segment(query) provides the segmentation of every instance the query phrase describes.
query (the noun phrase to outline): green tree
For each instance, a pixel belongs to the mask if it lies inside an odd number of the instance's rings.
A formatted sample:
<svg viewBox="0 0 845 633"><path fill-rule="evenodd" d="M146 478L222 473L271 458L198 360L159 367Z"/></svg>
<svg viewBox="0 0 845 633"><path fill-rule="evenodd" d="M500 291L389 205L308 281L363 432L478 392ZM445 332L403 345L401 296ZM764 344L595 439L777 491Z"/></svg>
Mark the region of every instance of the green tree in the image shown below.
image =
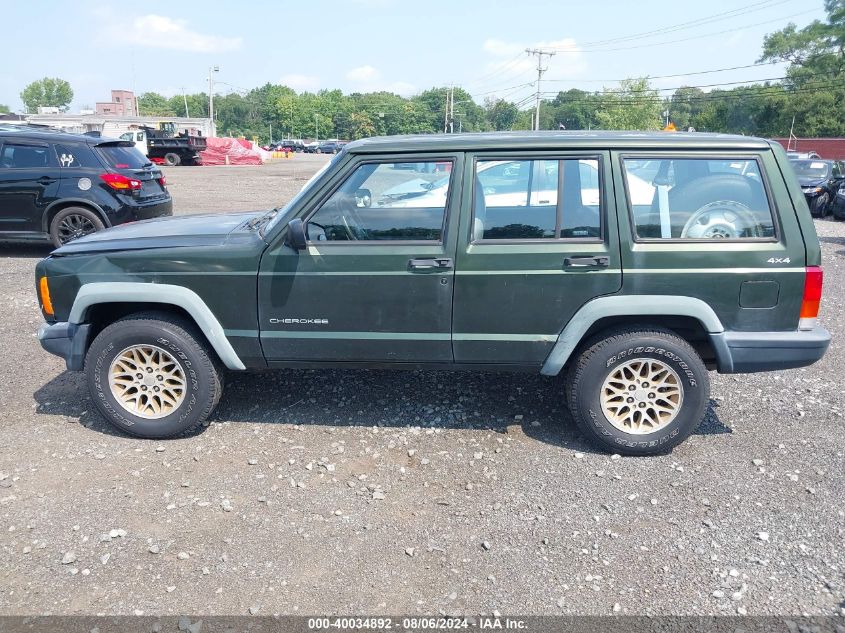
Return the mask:
<svg viewBox="0 0 845 633"><path fill-rule="evenodd" d="M0 104L0 114L7 114L11 113L10 107L4 104Z"/></svg>
<svg viewBox="0 0 845 633"><path fill-rule="evenodd" d="M575 89L560 92L552 101L545 101L541 110L541 125L543 121L543 111L550 111L553 121L552 128L559 129L562 124L566 130L582 130L593 129L599 125L596 116L601 98L597 94Z"/></svg>
<svg viewBox="0 0 845 633"><path fill-rule="evenodd" d="M792 82L798 85L817 79L821 76L827 80L841 78L845 70L845 0L825 0L824 4L827 15L827 22L816 20L799 30L793 22L779 31L764 36L763 53L759 61L786 61L790 63L788 73Z"/></svg>
<svg viewBox="0 0 845 633"><path fill-rule="evenodd" d="M622 80L617 88L605 88L599 102L599 109L596 115L600 127L604 129L633 130L652 130L660 128L662 107L657 91L650 88L647 78Z"/></svg>
<svg viewBox="0 0 845 633"><path fill-rule="evenodd" d="M491 100L486 103L487 116L487 120L491 128L497 131L508 130L512 129L517 120L519 113L518 109L514 104L502 99Z"/></svg>
<svg viewBox="0 0 845 633"><path fill-rule="evenodd" d="M28 113L35 113L39 107L56 107L63 111L67 111L69 105L73 98L73 91L69 83L63 79L46 77L26 85L20 96Z"/></svg>
<svg viewBox="0 0 845 633"><path fill-rule="evenodd" d="M176 112L171 108L167 99L163 96L154 92L148 92L141 95L137 98L139 114L143 116L175 116Z"/></svg>

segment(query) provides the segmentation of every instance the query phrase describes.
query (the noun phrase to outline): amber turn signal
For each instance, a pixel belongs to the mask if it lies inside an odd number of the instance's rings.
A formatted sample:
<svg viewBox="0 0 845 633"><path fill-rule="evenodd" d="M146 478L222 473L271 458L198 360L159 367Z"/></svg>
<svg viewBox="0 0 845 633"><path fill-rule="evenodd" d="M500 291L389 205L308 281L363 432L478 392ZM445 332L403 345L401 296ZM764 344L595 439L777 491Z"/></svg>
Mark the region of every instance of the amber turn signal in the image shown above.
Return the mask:
<svg viewBox="0 0 845 633"><path fill-rule="evenodd" d="M49 291L48 282L46 275L39 280L39 292L42 309L46 315L54 316L54 312Z"/></svg>

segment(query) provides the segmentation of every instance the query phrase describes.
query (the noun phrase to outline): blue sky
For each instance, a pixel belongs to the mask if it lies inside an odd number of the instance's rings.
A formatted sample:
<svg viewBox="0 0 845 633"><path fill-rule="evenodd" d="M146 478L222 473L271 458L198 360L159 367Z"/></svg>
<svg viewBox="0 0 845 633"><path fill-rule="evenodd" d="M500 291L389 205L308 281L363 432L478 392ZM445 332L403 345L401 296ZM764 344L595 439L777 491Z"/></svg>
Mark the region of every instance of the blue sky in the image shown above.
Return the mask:
<svg viewBox="0 0 845 633"><path fill-rule="evenodd" d="M504 96L516 102L532 93L537 63L522 51L527 47L548 46L557 50L543 79L544 92L575 87L593 91L624 77L647 75L654 77L754 64L760 53L763 36L792 22L800 26L824 17L822 0L675 0L534 1L468 0L346 0L206 2L146 0L142 2L69 1L6 2L2 6L3 24L23 26L3 30L4 69L0 73L0 102L17 111L23 106L18 95L28 82L48 75L68 79L76 93L71 111L107 99L111 88L135 89L138 94L151 90L168 95L206 90L209 65L218 65L216 92L240 91L269 82L287 84L299 91L338 87L346 92L388 89L407 96L433 86L455 83L464 87L480 102L487 96ZM661 88L758 80L783 76L783 66L768 65L716 73L654 79L651 85Z"/></svg>

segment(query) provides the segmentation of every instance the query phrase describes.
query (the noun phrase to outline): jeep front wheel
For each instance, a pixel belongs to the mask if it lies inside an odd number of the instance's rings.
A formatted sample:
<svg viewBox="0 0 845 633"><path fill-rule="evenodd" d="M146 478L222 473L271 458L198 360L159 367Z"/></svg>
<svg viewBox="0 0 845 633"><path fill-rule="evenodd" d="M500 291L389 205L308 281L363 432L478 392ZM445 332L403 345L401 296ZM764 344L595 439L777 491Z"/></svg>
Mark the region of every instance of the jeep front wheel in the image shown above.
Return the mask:
<svg viewBox="0 0 845 633"><path fill-rule="evenodd" d="M603 449L630 455L649 455L667 452L687 438L701 424L709 399L709 379L706 368L695 350L685 341L668 330L627 328L609 333L587 345L571 365L566 382L566 394L572 416L586 437Z"/></svg>
<svg viewBox="0 0 845 633"><path fill-rule="evenodd" d="M85 367L89 389L97 409L115 427L130 434L146 438L166 438L182 434L202 423L214 409L222 392L221 372L212 351L208 349L202 337L189 322L161 313L142 313L124 318L103 329L93 342L86 356Z"/></svg>

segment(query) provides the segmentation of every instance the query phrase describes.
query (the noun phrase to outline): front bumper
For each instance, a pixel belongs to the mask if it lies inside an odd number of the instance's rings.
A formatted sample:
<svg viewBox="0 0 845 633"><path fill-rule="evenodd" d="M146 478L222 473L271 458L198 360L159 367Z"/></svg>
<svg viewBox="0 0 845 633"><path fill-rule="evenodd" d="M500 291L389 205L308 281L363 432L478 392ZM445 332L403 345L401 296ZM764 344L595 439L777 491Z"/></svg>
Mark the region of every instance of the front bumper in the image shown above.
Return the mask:
<svg viewBox="0 0 845 633"><path fill-rule="evenodd" d="M831 335L825 328L817 325L813 330L781 332L727 332L710 335L716 350L719 373L748 373L789 369L811 365L823 357L830 343Z"/></svg>
<svg viewBox="0 0 845 633"><path fill-rule="evenodd" d="M90 336L90 324L76 324L64 322L57 323L43 323L38 329L38 338L43 349L64 359L68 370L73 371L82 371L84 367L84 361Z"/></svg>

